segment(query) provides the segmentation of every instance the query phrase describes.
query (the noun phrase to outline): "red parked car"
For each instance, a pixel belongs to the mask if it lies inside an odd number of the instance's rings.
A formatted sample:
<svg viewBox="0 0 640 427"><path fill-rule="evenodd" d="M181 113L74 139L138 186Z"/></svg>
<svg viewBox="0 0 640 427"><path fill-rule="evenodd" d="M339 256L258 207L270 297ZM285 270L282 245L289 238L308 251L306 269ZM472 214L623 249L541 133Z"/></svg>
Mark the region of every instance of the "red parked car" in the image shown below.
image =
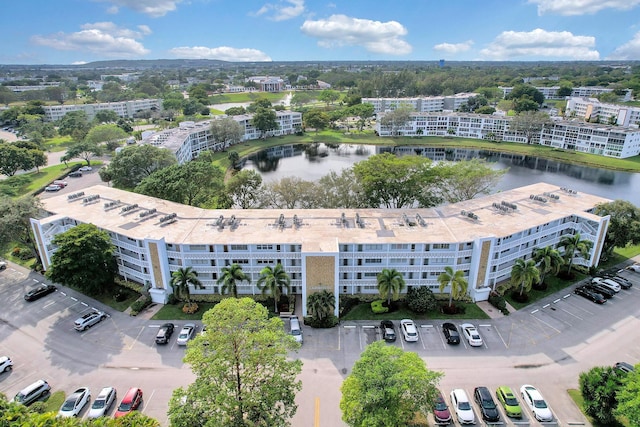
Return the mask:
<svg viewBox="0 0 640 427"><path fill-rule="evenodd" d="M142 390L134 387L135 388L130 388L124 396L114 415L114 418L118 418L124 416L138 408L142 402L143 394Z"/></svg>

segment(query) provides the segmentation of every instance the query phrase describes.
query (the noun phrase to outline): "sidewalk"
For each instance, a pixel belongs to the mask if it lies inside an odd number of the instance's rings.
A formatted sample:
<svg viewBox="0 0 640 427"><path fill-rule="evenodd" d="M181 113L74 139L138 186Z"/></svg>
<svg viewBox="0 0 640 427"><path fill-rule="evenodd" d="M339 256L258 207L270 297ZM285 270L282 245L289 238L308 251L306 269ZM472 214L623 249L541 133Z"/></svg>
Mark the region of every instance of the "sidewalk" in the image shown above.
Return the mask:
<svg viewBox="0 0 640 427"><path fill-rule="evenodd" d="M501 318L505 316L501 312L501 311L496 308L487 301L479 301L475 304L480 308L492 319ZM516 312L516 309L507 302L506 301L506 306L510 313Z"/></svg>

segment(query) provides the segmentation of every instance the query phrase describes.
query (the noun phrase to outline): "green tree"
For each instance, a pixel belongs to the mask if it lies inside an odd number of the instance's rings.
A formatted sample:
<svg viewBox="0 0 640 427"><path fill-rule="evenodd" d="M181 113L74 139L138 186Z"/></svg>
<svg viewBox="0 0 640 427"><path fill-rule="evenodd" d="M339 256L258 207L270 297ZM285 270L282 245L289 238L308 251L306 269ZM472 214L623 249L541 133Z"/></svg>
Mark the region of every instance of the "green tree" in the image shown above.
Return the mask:
<svg viewBox="0 0 640 427"><path fill-rule="evenodd" d="M425 362L414 352L406 352L397 347L387 345L381 340L367 346L360 358L354 365L352 372L345 380L341 387L342 397L340 403L342 418L350 427L393 427L409 425L417 412L426 413L431 410L431 404L435 399L437 391L436 386L443 374L428 370Z"/></svg>
<svg viewBox="0 0 640 427"><path fill-rule="evenodd" d="M233 201L234 205L242 209L258 208L259 194L259 190L262 184L262 178L259 173L253 170L243 169L233 175L226 183L226 191Z"/></svg>
<svg viewBox="0 0 640 427"><path fill-rule="evenodd" d="M102 148L96 143L89 141L85 140L85 141L76 142L69 146L66 152L66 156L70 159L75 158L80 158L86 161L88 166L91 164L91 160L93 156L100 156L102 153Z"/></svg>
<svg viewBox="0 0 640 427"><path fill-rule="evenodd" d="M495 170L483 159L477 159L455 162L440 162L436 168L442 180L441 184L438 187L443 199L450 203L454 203L475 198L478 194L490 194L501 179L508 171L508 169Z"/></svg>
<svg viewBox="0 0 640 427"><path fill-rule="evenodd" d="M291 102L292 105L298 106L302 106L309 103L313 100L313 98L308 92L300 91L296 91L292 97Z"/></svg>
<svg viewBox="0 0 640 427"><path fill-rule="evenodd" d="M191 306L190 295L190 287L199 288L204 288L201 282L198 278L198 273L190 266L182 267L172 273L170 283L177 298L185 298L187 306Z"/></svg>
<svg viewBox="0 0 640 427"><path fill-rule="evenodd" d="M272 108L272 104L267 97L262 97L257 99L247 107L247 111L251 113L255 113L258 109L266 109L268 110Z"/></svg>
<svg viewBox="0 0 640 427"><path fill-rule="evenodd" d="M328 89L324 89L326 90L322 90L318 96L318 100L319 100L326 103L331 105L332 104L340 98L340 92L334 90Z"/></svg>
<svg viewBox="0 0 640 427"><path fill-rule="evenodd" d="M83 140L91 128L91 125L85 112L80 110L81 111L74 111L67 113L57 122L59 135L68 135L72 137L74 141L78 142Z"/></svg>
<svg viewBox="0 0 640 427"><path fill-rule="evenodd" d="M245 134L245 128L232 118L221 118L219 119L215 119L211 121L210 131L213 140L220 143L223 143L224 148L240 143L242 141Z"/></svg>
<svg viewBox="0 0 640 427"><path fill-rule="evenodd" d="M560 272L560 267L565 263L559 251L550 245L542 248L534 248L532 252L532 258L535 262L539 271L540 279L539 283L544 283L545 276L549 273L556 275Z"/></svg>
<svg viewBox="0 0 640 427"><path fill-rule="evenodd" d="M543 94L537 89L533 86L528 84L518 84L513 87L511 92L506 97L506 99L515 100L526 98L530 99L535 102L539 106L543 104L545 99Z"/></svg>
<svg viewBox="0 0 640 427"><path fill-rule="evenodd" d="M275 267L267 266L262 269L257 284L258 289L265 295L268 293L274 298L274 309L277 314L278 310L278 303L282 294L286 290L287 294L290 290L290 277L279 262Z"/></svg>
<svg viewBox="0 0 640 427"><path fill-rule="evenodd" d="M560 241L558 246L564 248L564 252L563 256L565 263L567 266L567 274L570 275L574 258L578 256L586 259L589 255L589 253L593 245L591 241L582 239L580 233L576 233L573 235L565 235Z"/></svg>
<svg viewBox="0 0 640 427"><path fill-rule="evenodd" d="M347 108L347 114L355 116L359 118L358 123L358 130L362 131L366 123L374 114L374 108L373 104L366 103L366 104L358 103Z"/></svg>
<svg viewBox="0 0 640 427"><path fill-rule="evenodd" d="M84 141L97 145L106 144L108 150L112 151L124 140L128 137L127 133L115 124L104 124L92 128L87 134Z"/></svg>
<svg viewBox="0 0 640 427"><path fill-rule="evenodd" d="M114 156L108 167L113 179L112 181L114 186L121 189L133 189L145 178L150 175L155 171L172 165L177 163L176 157L170 150L163 148L159 148L148 144L143 145L135 145L127 147Z"/></svg>
<svg viewBox="0 0 640 427"><path fill-rule="evenodd" d="M260 195L262 199L261 205L284 209L292 209L296 208L309 209L318 207L318 197L317 187L315 183L311 181L307 181L295 176L281 178L279 181L270 182L263 185L263 190Z"/></svg>
<svg viewBox="0 0 640 427"><path fill-rule="evenodd" d="M630 244L635 245L640 244L640 210L630 202L623 200L615 200L615 201L596 205L594 212L596 215L603 216L610 215L610 219L605 240L603 247L603 254L607 257L611 255L615 247L624 248Z"/></svg>
<svg viewBox="0 0 640 427"><path fill-rule="evenodd" d="M390 306L392 297L395 301L399 296L399 295L405 287L405 281L403 275L395 269L383 269L377 276L377 286L380 298L387 298L387 306Z"/></svg>
<svg viewBox="0 0 640 427"><path fill-rule="evenodd" d="M319 321L321 321L333 315L335 307L335 298L333 293L327 290L322 290L308 295L307 300L307 311L311 317Z"/></svg>
<svg viewBox="0 0 640 427"><path fill-rule="evenodd" d="M52 243L57 247L51 258L51 264L45 275L52 281L83 290L90 294L101 294L112 288L117 270L114 247L107 232L99 229L94 224L80 224L55 236Z"/></svg>
<svg viewBox="0 0 640 427"><path fill-rule="evenodd" d="M437 309L438 303L434 294L427 286L420 286L418 287L413 287L408 290L406 299L408 302L409 309L415 313L421 314Z"/></svg>
<svg viewBox="0 0 640 427"><path fill-rule="evenodd" d="M341 208L346 209L354 209L366 206L358 186L354 184L356 178L352 168L345 168L339 174L332 170L318 181L319 200L322 202L317 206L318 208L333 209Z"/></svg>
<svg viewBox="0 0 640 427"><path fill-rule="evenodd" d="M221 294L225 294L230 293L234 298L238 298L237 286L238 282L246 281L249 285L252 279L243 271L240 265L235 263L221 269L221 274L216 284L221 285Z"/></svg>
<svg viewBox="0 0 640 427"><path fill-rule="evenodd" d="M329 124L329 118L328 114L323 111L319 109L312 109L304 114L304 121L305 127L314 128L317 134L319 130L324 130Z"/></svg>
<svg viewBox="0 0 640 427"><path fill-rule="evenodd" d="M519 295L521 296L530 291L534 282L536 283L540 282L540 272L536 266L536 262L532 259L526 261L521 258L516 259L511 271L511 278L510 280L513 285L519 286Z"/></svg>
<svg viewBox="0 0 640 427"><path fill-rule="evenodd" d="M586 372L579 373L579 385L582 396L584 400L583 404L583 408L586 414L603 425L615 425L615 419L614 411L618 404L616 396L620 389L622 384L620 372L610 366L604 367L595 367Z"/></svg>
<svg viewBox="0 0 640 427"><path fill-rule="evenodd" d="M26 196L18 198L12 198L5 196L0 196L0 247L6 247L11 243L17 242L24 247L28 248L37 259L39 264L41 263L31 226L30 219L38 217L42 208L41 200L36 197L30 196Z"/></svg>
<svg viewBox="0 0 640 427"><path fill-rule="evenodd" d="M274 110L266 108L257 108L251 120L251 124L258 130L261 132L261 139L270 131L277 130L279 126L276 120L276 114Z"/></svg>
<svg viewBox="0 0 640 427"><path fill-rule="evenodd" d="M449 307L453 307L453 300L460 300L466 295L468 287L468 283L464 276L464 271L460 270L456 270L454 271L452 267L448 266L444 268L445 271L438 276L439 289L442 294L446 288L449 287L450 298L449 299Z"/></svg>
<svg viewBox="0 0 640 427"><path fill-rule="evenodd" d="M33 157L29 152L29 150L13 145L15 144L0 143L0 173L9 176L13 176L17 171L25 168L30 170L30 165L32 165Z"/></svg>
<svg viewBox="0 0 640 427"><path fill-rule="evenodd" d="M302 361L289 357L291 351L296 351L300 347L291 336L285 332L282 320L277 317L270 318L265 307L249 298L226 298L203 315L203 324L206 328L205 333L191 341L186 351L185 362L189 364L196 377L196 381L187 387L175 390L169 405L169 418L172 426L179 427L208 426L224 427L289 426L291 418L297 410L295 400L296 394L301 388L301 381L297 378L301 371Z"/></svg>
<svg viewBox="0 0 640 427"><path fill-rule="evenodd" d="M381 126L390 129L391 136L395 136L399 134L399 130L408 123L411 117L412 109L408 106L401 105L396 109L392 111L388 111L381 114L380 123Z"/></svg>
<svg viewBox="0 0 640 427"><path fill-rule="evenodd" d="M225 114L229 116L234 116L246 114L246 109L242 106L238 106L236 107L232 107L225 110Z"/></svg>
<svg viewBox="0 0 640 427"><path fill-rule="evenodd" d="M115 111L111 110L100 110L95 113L94 120L95 124L104 124L115 123L120 119L119 115Z"/></svg>
<svg viewBox="0 0 640 427"><path fill-rule="evenodd" d="M636 365L635 370L625 374L622 380L622 385L616 396L617 398L618 405L614 413L619 416L625 417L631 427L640 427L640 366Z"/></svg>
<svg viewBox="0 0 640 427"><path fill-rule="evenodd" d="M539 135L544 126L551 123L549 116L545 112L531 111L523 111L511 119L509 126L511 130L521 133L526 137L526 143L530 145L535 135Z"/></svg>

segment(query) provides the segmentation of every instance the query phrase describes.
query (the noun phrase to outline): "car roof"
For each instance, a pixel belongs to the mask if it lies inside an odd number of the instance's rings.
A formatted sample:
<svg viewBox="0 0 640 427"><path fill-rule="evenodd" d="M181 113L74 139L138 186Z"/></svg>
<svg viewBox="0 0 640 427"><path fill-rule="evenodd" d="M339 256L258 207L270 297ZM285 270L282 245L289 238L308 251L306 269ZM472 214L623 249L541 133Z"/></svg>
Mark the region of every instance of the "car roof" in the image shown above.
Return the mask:
<svg viewBox="0 0 640 427"><path fill-rule="evenodd" d="M128 390L123 399L123 403L124 402L128 400L132 400L138 392L139 388L135 387L133 387Z"/></svg>
<svg viewBox="0 0 640 427"><path fill-rule="evenodd" d="M106 398L109 393L113 390L113 387L104 387L99 393L97 397L97 399L104 398Z"/></svg>

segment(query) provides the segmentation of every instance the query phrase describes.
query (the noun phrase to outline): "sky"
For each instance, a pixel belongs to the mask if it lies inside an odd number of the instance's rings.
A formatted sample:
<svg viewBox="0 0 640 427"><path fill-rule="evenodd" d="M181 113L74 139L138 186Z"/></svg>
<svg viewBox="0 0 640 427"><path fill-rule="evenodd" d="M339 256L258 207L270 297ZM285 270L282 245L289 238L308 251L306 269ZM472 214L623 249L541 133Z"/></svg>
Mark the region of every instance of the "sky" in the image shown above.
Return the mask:
<svg viewBox="0 0 640 427"><path fill-rule="evenodd" d="M0 64L80 64L100 60L123 59L214 59L236 62L279 61L399 60L504 61L640 60L640 0L280 0L3 0L1 24L4 41L0 50Z"/></svg>

